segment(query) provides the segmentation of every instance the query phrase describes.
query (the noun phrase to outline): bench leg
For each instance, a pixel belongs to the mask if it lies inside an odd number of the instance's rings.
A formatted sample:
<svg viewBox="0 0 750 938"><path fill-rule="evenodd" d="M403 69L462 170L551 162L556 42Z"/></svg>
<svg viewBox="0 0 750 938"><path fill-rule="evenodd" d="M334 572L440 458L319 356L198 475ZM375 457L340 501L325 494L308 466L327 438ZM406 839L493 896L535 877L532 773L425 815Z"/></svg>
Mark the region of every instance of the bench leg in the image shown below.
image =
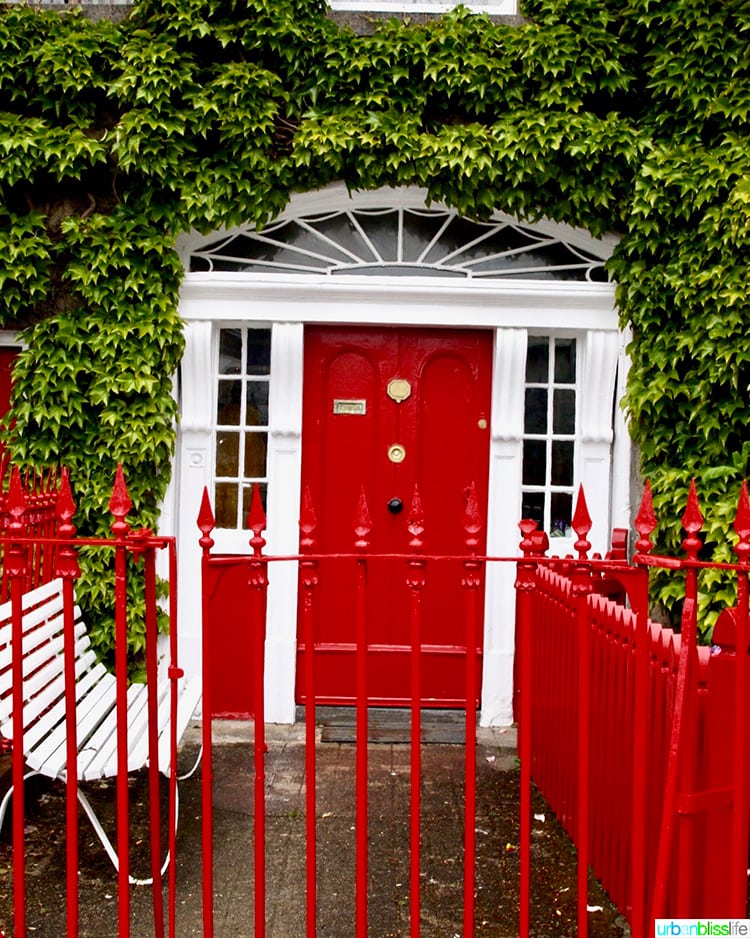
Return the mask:
<svg viewBox="0 0 750 938"><path fill-rule="evenodd" d="M11 784L9 788L0 802L0 829L2 829L6 812L11 799L14 788L15 787ZM30 771L23 776L24 783L30 778L42 774L37 771Z"/></svg>
<svg viewBox="0 0 750 938"><path fill-rule="evenodd" d="M79 787L77 791L79 801L116 871L119 871L119 859L117 853L84 792ZM141 879L129 876L130 885L152 885L153 877ZM179 819L179 787L176 794L175 815L175 823L177 827ZM171 858L168 851L161 870L162 877L169 866Z"/></svg>

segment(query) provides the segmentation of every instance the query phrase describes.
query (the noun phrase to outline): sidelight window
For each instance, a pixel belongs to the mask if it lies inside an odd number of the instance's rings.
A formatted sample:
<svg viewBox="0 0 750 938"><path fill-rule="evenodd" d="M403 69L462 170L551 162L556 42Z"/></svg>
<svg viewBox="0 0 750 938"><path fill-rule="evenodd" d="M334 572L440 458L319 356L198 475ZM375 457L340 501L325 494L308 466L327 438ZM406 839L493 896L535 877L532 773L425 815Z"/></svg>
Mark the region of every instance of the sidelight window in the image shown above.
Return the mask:
<svg viewBox="0 0 750 938"><path fill-rule="evenodd" d="M534 337L529 338L526 366L522 482L522 516L536 521L552 537L568 537L572 535L571 522L573 509L576 445L576 340L568 338Z"/></svg>
<svg viewBox="0 0 750 938"><path fill-rule="evenodd" d="M265 505L268 480L267 460L268 440L271 333L268 328L223 328L219 331L215 422L214 497L217 528L246 529L253 486L258 484Z"/></svg>

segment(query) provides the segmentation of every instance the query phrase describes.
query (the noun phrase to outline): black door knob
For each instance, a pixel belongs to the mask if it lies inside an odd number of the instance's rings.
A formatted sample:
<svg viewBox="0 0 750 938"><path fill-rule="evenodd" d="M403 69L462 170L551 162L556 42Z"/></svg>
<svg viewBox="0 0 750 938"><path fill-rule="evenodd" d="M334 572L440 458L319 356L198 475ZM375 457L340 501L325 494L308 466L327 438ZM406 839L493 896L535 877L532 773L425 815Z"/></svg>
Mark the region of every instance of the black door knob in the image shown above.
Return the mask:
<svg viewBox="0 0 750 938"><path fill-rule="evenodd" d="M387 506L389 511L394 514L397 514L401 512L403 508L403 503L400 498L394 497L388 501Z"/></svg>

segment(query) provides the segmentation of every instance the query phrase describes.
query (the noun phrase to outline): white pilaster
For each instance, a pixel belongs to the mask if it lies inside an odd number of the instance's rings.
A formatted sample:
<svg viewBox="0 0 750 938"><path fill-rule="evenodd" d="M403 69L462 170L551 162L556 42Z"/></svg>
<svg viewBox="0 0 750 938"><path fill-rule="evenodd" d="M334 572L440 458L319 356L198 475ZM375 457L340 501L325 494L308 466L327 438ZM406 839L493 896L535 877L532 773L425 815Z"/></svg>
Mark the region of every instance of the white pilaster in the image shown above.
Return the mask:
<svg viewBox="0 0 750 938"><path fill-rule="evenodd" d="M488 556L514 556L517 552L519 537L517 524L520 518L521 501L522 441L524 410L524 378L527 348L527 331L523 329L501 329L495 332L487 542ZM482 693L480 721L483 726L512 724L513 665L515 622L514 563L489 563L486 577L484 650Z"/></svg>
<svg viewBox="0 0 750 938"><path fill-rule="evenodd" d="M185 324L185 350L180 368L180 386L181 416L178 435L179 497L179 511L175 523L175 533L178 538L179 628L180 643L179 650L181 666L190 673L201 672L201 575L199 533L196 523L204 487L211 483L212 437L212 424L215 405L214 392L215 384L212 363L212 322L205 320L194 320Z"/></svg>
<svg viewBox="0 0 750 938"><path fill-rule="evenodd" d="M298 553L300 504L303 356L303 326L299 323L276 323L272 326L269 449L268 553L272 555L289 555ZM293 723L295 714L294 688L295 684L298 568L296 562L270 564L269 579L265 674L265 701L266 721L276 723Z"/></svg>
<svg viewBox="0 0 750 938"><path fill-rule="evenodd" d="M611 531L610 496L612 444L613 438L612 420L619 348L618 334L613 331L587 331L582 344L583 359L579 398L580 431L580 476L592 522L592 529L589 537L593 551L604 553L610 547Z"/></svg>

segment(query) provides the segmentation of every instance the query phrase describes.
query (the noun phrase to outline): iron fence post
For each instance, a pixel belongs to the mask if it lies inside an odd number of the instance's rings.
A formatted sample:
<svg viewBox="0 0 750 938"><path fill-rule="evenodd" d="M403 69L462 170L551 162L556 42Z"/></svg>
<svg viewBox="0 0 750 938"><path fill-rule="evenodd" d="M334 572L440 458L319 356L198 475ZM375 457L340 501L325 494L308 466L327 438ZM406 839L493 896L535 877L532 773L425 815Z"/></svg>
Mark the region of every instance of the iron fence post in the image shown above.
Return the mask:
<svg viewBox="0 0 750 938"><path fill-rule="evenodd" d="M67 930L70 937L78 936L79 918L79 899L78 886L79 864L78 837L78 796L76 695L75 646L75 582L81 574L76 548L72 544L64 542L74 538L77 528L71 523L76 509L70 489L67 470L63 470L59 494L57 499L58 535L60 542L55 553L54 575L62 579L63 603L63 622L66 746L66 856Z"/></svg>
<svg viewBox="0 0 750 938"><path fill-rule="evenodd" d="M117 843L118 865L118 938L127 938L130 934L129 810L128 781L128 703L127 699L128 677L127 554L126 540L130 527L125 519L132 506L125 483L122 466L118 465L112 496L109 503L110 511L114 518L111 528L115 541L115 658L117 737Z"/></svg>
<svg viewBox="0 0 750 938"><path fill-rule="evenodd" d="M26 938L26 888L24 766L23 685L23 630L22 609L24 580L27 574L27 557L24 545L13 538L23 536L26 503L18 469L13 467L7 503L7 508L10 518L5 558L6 574L9 580L12 615L11 637L12 647L12 696L13 718L12 778L14 794L12 807L14 926L16 938Z"/></svg>
<svg viewBox="0 0 750 938"><path fill-rule="evenodd" d="M213 883L213 791L212 708L211 663L212 644L210 635L209 574L211 551L214 544L211 534L216 524L207 489L204 487L197 524L200 531L202 595L202 743L203 748L201 782L202 824L202 898L203 938L214 938Z"/></svg>

